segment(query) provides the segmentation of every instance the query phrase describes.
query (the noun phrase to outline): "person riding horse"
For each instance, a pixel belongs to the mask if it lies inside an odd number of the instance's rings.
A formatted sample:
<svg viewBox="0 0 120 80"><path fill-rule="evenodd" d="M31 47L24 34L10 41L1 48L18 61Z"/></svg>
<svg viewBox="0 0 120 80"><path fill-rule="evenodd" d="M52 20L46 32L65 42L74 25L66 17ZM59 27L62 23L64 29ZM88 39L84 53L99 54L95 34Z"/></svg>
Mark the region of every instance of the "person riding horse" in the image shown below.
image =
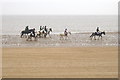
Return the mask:
<svg viewBox="0 0 120 80"><path fill-rule="evenodd" d="M67 29L65 29L64 34L66 37L68 33L67 30Z"/></svg>
<svg viewBox="0 0 120 80"><path fill-rule="evenodd" d="M43 30L42 26L40 26L40 31Z"/></svg>
<svg viewBox="0 0 120 80"><path fill-rule="evenodd" d="M27 25L25 29L26 30L21 31L21 39L23 36L24 35L27 37L28 34L32 32L33 35L35 35L35 28L33 29L29 29Z"/></svg>
<svg viewBox="0 0 120 80"><path fill-rule="evenodd" d="M29 30L28 26L26 26L25 31L28 31Z"/></svg>
<svg viewBox="0 0 120 80"><path fill-rule="evenodd" d="M47 27L45 25L44 29L47 34Z"/></svg>
<svg viewBox="0 0 120 80"><path fill-rule="evenodd" d="M67 29L65 29L64 34L60 34L60 40L63 39L68 39L69 38L68 35L69 33L71 36L71 32L68 32Z"/></svg>
<svg viewBox="0 0 120 80"><path fill-rule="evenodd" d="M99 27L97 27L96 31L99 32Z"/></svg>
<svg viewBox="0 0 120 80"><path fill-rule="evenodd" d="M35 29L34 27L32 32L33 36L35 36Z"/></svg>
<svg viewBox="0 0 120 80"><path fill-rule="evenodd" d="M96 32L93 32L90 36L91 40L94 36L95 41L96 40L96 36L98 36L98 40L100 36L102 40L102 34L106 35L105 34L105 31L101 32L100 30L99 32L99 27L97 27Z"/></svg>
<svg viewBox="0 0 120 80"><path fill-rule="evenodd" d="M99 27L97 27L96 32L96 34L99 34L100 30L99 31Z"/></svg>

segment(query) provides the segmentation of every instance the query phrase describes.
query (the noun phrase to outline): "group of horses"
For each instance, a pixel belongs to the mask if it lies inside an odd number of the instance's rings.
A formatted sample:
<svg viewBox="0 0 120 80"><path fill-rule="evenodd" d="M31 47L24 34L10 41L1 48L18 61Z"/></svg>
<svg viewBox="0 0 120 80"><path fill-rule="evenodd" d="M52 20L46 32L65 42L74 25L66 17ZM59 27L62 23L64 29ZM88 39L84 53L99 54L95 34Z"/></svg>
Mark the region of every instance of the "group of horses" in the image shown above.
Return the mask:
<svg viewBox="0 0 120 80"><path fill-rule="evenodd" d="M42 30L35 32L35 27L34 29L30 29L26 31L24 29L21 33L21 38L26 37L27 39L25 40L29 41L27 40L32 40L33 37L35 41L36 39L37 41L38 36L40 38L46 38L48 35L51 39L50 33L52 32L52 28L47 28L47 31L43 30ZM94 32L90 35L91 41L92 39L96 40L96 36L98 36L97 40L98 38L98 41L100 37L102 40L102 37L103 33L105 36L105 31L101 32L100 31L98 32ZM68 37L68 35L69 33L71 36L71 32L68 32L68 33L67 35L63 34L58 35L60 36L60 39L67 39Z"/></svg>
<svg viewBox="0 0 120 80"><path fill-rule="evenodd" d="M51 39L50 33L52 32L52 28L47 28L47 30L46 32L43 28L43 30L35 31L35 28L27 30L25 30L21 31L21 38L26 37L24 38L28 38L25 40L29 41L27 40L32 40L33 37L35 41L36 40L38 39L36 38L46 38L48 35Z"/></svg>

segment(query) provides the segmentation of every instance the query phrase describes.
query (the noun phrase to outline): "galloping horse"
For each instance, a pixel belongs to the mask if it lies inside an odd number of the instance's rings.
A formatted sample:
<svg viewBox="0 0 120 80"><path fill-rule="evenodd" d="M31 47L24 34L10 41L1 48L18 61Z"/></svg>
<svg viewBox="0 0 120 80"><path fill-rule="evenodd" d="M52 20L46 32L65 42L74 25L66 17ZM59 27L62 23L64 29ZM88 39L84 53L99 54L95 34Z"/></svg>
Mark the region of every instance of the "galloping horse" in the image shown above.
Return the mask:
<svg viewBox="0 0 120 80"><path fill-rule="evenodd" d="M25 30L21 31L21 39L25 33L25 36L27 33L27 35L35 30L36 29L30 29L26 31Z"/></svg>
<svg viewBox="0 0 120 80"><path fill-rule="evenodd" d="M43 30L37 32L37 37L42 37L46 38L46 37L48 34L51 39L50 32L52 32L52 28L49 28L47 31Z"/></svg>
<svg viewBox="0 0 120 80"><path fill-rule="evenodd" d="M96 37L97 35L99 40L100 36L102 40L102 34L106 35L105 34L105 31L101 32L96 32L92 33L92 35L90 37L92 40L93 36L96 41Z"/></svg>

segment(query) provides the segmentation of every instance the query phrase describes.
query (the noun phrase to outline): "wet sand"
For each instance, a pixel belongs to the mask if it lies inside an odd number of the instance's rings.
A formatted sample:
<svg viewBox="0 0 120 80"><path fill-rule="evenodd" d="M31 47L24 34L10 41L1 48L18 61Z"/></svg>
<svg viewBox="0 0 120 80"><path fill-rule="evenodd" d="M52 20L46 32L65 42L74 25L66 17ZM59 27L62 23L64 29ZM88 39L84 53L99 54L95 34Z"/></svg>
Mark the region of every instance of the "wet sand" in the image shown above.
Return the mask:
<svg viewBox="0 0 120 80"><path fill-rule="evenodd" d="M109 46L118 46L118 35L115 31L114 33L106 33L106 35L103 35L103 38L98 40L94 40L95 39L91 40L90 37L91 33L72 33L71 35L67 35L70 37L66 39L60 39L60 35L58 34L51 34L51 39L48 35L47 38L37 38L37 41L34 41L34 39L31 41L26 41L26 38L20 38L20 35L3 35L0 39L1 41L2 39L2 47L38 47L36 48L41 47L80 47L85 46L83 47L87 46L85 47L91 47L95 46L93 47ZM97 37L95 38L97 39Z"/></svg>
<svg viewBox="0 0 120 80"><path fill-rule="evenodd" d="M55 48L3 48L3 78L117 78L118 74L118 48L116 47L76 47L63 48L57 47Z"/></svg>

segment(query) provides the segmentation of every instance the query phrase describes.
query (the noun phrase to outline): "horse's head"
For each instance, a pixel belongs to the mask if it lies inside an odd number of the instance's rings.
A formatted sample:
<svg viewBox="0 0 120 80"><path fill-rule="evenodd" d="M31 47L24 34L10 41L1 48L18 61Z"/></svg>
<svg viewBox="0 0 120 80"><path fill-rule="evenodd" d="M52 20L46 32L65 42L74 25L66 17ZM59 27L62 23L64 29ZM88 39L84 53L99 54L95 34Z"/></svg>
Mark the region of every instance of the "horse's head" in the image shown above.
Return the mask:
<svg viewBox="0 0 120 80"><path fill-rule="evenodd" d="M101 33L105 35L105 31L104 31Z"/></svg>
<svg viewBox="0 0 120 80"><path fill-rule="evenodd" d="M49 29L52 33L52 28L50 28Z"/></svg>
<svg viewBox="0 0 120 80"><path fill-rule="evenodd" d="M70 34L71 36L71 32L67 32Z"/></svg>
<svg viewBox="0 0 120 80"><path fill-rule="evenodd" d="M32 29L35 31L35 28Z"/></svg>

